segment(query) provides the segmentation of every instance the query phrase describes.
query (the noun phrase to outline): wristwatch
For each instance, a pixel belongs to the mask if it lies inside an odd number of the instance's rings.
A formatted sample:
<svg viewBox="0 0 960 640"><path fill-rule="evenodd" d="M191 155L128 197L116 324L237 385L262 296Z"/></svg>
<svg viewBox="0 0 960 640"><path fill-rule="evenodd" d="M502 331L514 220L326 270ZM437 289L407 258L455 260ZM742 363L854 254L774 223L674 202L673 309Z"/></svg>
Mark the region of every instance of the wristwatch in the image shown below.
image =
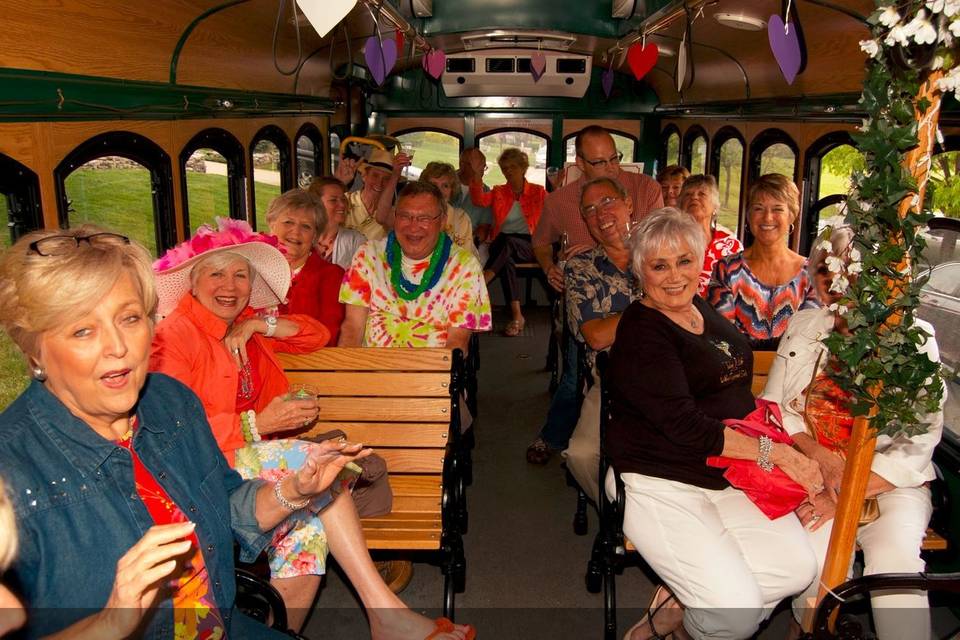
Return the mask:
<svg viewBox="0 0 960 640"><path fill-rule="evenodd" d="M278 321L276 317L271 315L263 317L263 321L267 324L267 329L264 335L267 337L272 337L275 333L277 326Z"/></svg>

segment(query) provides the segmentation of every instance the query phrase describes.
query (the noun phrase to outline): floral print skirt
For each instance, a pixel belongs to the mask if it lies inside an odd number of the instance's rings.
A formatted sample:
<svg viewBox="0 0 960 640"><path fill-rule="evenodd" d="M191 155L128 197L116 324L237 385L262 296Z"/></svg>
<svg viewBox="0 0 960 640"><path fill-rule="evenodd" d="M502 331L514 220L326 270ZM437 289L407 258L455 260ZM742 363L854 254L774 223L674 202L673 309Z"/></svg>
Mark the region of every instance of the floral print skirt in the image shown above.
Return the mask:
<svg viewBox="0 0 960 640"><path fill-rule="evenodd" d="M276 527L267 552L272 578L287 578L305 575L324 575L328 550L327 537L318 514L333 501L334 497L329 490L317 497L305 508L293 513ZM236 452L234 469L246 480L257 478L273 482L277 481L293 473L302 466L315 443L292 439L277 439L251 443ZM351 490L360 468L346 467L336 481L340 490Z"/></svg>

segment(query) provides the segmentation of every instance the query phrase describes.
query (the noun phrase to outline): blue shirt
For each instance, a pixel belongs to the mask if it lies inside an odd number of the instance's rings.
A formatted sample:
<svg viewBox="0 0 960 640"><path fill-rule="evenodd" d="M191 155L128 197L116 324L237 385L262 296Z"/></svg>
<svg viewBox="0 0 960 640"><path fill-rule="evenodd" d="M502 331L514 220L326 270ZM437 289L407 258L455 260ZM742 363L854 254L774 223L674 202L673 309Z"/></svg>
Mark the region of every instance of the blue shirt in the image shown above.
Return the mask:
<svg viewBox="0 0 960 640"><path fill-rule="evenodd" d="M515 201L500 228L501 233L530 235L530 229L523 214L519 201Z"/></svg>
<svg viewBox="0 0 960 640"><path fill-rule="evenodd" d="M469 185L460 185L459 191L452 194L450 202L453 206L464 210L470 219L474 230L478 225L485 224L492 224L492 213L490 207L481 207L474 204L470 195ZM489 187L482 185L485 192L489 191Z"/></svg>
<svg viewBox="0 0 960 640"><path fill-rule="evenodd" d="M135 489L132 459L129 451L104 438L75 416L40 383L35 381L0 417L0 470L6 480L18 522L21 551L12 569L30 610L26 637L37 637L56 632L102 609L111 593L117 561L155 524ZM228 465L214 439L199 400L186 386L162 374L149 374L137 407L138 426L132 446L151 474L190 520L197 523L196 531L210 579L210 590L225 620L229 637L282 637L244 617L235 608L234 539L240 544L242 561L253 561L271 538L259 528L254 512L256 493L263 481L244 481ZM160 600L141 637L160 640L174 637L171 598Z"/></svg>

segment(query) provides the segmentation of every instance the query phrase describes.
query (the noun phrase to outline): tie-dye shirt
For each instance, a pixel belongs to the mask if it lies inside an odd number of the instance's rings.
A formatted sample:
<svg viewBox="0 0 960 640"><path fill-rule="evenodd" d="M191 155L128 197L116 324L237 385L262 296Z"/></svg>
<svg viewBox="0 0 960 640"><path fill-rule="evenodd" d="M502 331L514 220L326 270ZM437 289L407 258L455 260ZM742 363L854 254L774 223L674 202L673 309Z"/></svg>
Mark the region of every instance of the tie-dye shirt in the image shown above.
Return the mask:
<svg viewBox="0 0 960 640"><path fill-rule="evenodd" d="M753 348L776 348L769 341L779 338L786 330L790 317L798 310L819 307L813 281L808 274L806 261L793 279L783 285L769 286L759 281L750 269L741 253L720 258L715 264L706 298L716 310L735 324L739 331L748 337Z"/></svg>
<svg viewBox="0 0 960 640"><path fill-rule="evenodd" d="M406 301L396 294L390 279L391 269L386 256L386 239L367 241L357 252L341 286L339 298L340 302L369 308L362 345L381 347L442 347L446 345L449 327L454 327L478 331L489 331L492 326L490 303L481 267L476 257L454 244L437 284L412 301ZM430 259L404 264L404 274L409 282L419 283Z"/></svg>

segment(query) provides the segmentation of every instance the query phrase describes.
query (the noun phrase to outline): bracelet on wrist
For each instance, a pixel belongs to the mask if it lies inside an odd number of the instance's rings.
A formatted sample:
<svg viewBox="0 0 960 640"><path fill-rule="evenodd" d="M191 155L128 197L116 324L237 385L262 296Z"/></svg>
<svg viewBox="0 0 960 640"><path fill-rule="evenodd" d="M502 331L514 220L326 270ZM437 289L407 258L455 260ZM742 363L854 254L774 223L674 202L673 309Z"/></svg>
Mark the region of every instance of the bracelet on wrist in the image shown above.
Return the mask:
<svg viewBox="0 0 960 640"><path fill-rule="evenodd" d="M256 426L256 414L254 410L242 411L240 415L241 427L241 431L245 441L249 443L262 441Z"/></svg>
<svg viewBox="0 0 960 640"><path fill-rule="evenodd" d="M292 512L297 511L307 506L310 501L309 499L305 499L300 502L292 502L283 496L281 490L281 486L285 477L274 483L274 495L281 506Z"/></svg>
<svg viewBox="0 0 960 640"><path fill-rule="evenodd" d="M773 471L774 463L769 459L773 448L773 443L772 439L762 434L759 438L759 454L757 460L757 464L762 471L769 473Z"/></svg>

